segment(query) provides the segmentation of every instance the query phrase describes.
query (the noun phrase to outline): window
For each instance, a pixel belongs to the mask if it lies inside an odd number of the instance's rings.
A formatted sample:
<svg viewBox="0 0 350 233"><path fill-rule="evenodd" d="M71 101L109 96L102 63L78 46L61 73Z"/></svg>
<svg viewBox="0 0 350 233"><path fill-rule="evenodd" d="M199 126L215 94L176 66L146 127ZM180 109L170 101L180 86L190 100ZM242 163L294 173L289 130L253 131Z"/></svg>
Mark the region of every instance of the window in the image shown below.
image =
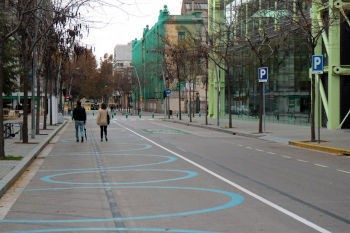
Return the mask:
<svg viewBox="0 0 350 233"><path fill-rule="evenodd" d="M184 40L185 38L185 32L181 31L179 32L178 33L178 40Z"/></svg>

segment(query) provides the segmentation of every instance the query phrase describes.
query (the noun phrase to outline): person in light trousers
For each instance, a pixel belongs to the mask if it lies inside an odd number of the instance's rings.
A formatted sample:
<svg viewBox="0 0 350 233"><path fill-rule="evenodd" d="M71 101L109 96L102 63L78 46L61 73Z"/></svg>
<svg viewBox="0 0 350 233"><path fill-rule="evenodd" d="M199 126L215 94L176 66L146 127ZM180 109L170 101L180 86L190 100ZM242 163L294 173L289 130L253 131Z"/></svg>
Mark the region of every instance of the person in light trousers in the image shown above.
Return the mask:
<svg viewBox="0 0 350 233"><path fill-rule="evenodd" d="M104 103L103 103L98 111L96 122L100 127L100 129L101 143L103 140L104 137L106 141L108 141L107 134L107 127L109 123L109 116L106 104Z"/></svg>

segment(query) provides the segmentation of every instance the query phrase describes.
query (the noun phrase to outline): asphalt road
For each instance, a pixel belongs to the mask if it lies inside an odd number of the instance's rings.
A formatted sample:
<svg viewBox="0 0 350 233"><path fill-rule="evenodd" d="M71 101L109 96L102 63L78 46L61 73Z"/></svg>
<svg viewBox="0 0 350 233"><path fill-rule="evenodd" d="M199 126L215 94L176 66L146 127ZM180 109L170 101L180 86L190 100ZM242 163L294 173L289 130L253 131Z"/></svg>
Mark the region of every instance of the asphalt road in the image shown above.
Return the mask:
<svg viewBox="0 0 350 233"><path fill-rule="evenodd" d="M15 186L15 195L5 198L1 205L7 205L9 210L5 217L0 220L0 232L19 232L23 233L52 232L174 232L190 233L205 232L267 232L271 233L300 232L350 232L350 190L349 157L339 157L252 138L243 137L146 118L133 117L113 119L108 129L108 142L100 140L99 131L91 115L87 125L87 142L76 143L73 126L70 122L51 142Z"/></svg>

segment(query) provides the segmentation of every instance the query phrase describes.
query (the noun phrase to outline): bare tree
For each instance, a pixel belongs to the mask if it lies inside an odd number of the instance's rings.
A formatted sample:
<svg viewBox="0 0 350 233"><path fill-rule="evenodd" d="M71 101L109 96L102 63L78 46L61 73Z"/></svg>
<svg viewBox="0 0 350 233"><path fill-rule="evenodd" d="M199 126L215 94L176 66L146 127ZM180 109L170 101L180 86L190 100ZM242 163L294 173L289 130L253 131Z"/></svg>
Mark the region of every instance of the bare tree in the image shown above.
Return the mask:
<svg viewBox="0 0 350 233"><path fill-rule="evenodd" d="M311 67L311 57L315 54L317 47L322 46L321 39L323 38L327 41L327 31L330 25L334 23L337 18L338 17L329 13L329 8L324 5L323 1L319 0L311 1L299 0L289 1L285 0L282 4L286 5L286 10L288 11L287 18L291 26L290 30L297 33L304 38L304 45L306 45L308 57L309 57L308 62L309 67ZM315 94L316 90L315 81L315 74L311 74L311 95L310 118L310 140L315 142ZM317 52L320 53L323 49L320 47Z"/></svg>
<svg viewBox="0 0 350 233"><path fill-rule="evenodd" d="M234 37L233 42L235 51L239 51L243 48L248 48L254 56L252 56L256 59L258 67L263 67L267 65L267 62L278 54L281 47L285 46L290 30L287 31L288 25L282 24L277 26L277 21L279 22L284 19L283 11L274 10L275 14L268 14L269 11L264 9L266 3L259 1L259 5L255 5L247 3L235 5L232 10L235 16L233 21ZM263 83L259 83L259 87L258 87L260 95L259 100L259 109L258 113L259 119L259 124L258 129L259 133L263 133ZM246 25L246 28L238 27L243 20ZM253 29L249 30L249 25L253 25ZM248 17L250 21L247 21ZM254 60L249 62L254 62Z"/></svg>
<svg viewBox="0 0 350 233"><path fill-rule="evenodd" d="M48 31L53 26L63 25L72 18L77 18L78 14L77 13L80 7L88 2L87 0L71 1L62 2L60 1L49 4L43 4L47 1L33 0L20 0L12 2L13 4L6 6L6 15L1 19L6 19L1 23L0 38L0 67L3 67L4 50L6 44L11 38L15 38L19 41L21 54L20 61L22 73L21 78L22 88L24 92L23 115L23 142L28 143L28 92L30 85L28 76L31 73L35 74L37 68L31 69L31 62L33 57L37 60L37 49L38 43L46 36ZM5 157L3 133L0 134L0 158ZM1 98L0 105L0 132L3 132L3 103ZM0 71L0 92L3 93L3 70Z"/></svg>

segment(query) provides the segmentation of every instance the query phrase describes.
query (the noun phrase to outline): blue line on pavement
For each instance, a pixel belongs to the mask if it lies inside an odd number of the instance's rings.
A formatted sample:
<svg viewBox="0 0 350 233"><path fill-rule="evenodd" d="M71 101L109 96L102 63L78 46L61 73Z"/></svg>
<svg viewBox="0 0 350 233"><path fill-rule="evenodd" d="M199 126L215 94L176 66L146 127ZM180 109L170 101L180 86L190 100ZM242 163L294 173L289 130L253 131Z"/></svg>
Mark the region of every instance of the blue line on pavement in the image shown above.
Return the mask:
<svg viewBox="0 0 350 233"><path fill-rule="evenodd" d="M41 178L40 180L44 182L51 183L63 184L82 185L132 185L143 184L163 182L174 181L188 179L194 177L198 175L196 172L187 170L181 170L159 169L128 169L124 170L118 169L104 169L104 172L165 172L184 173L188 175L186 175L181 177L165 179L153 180L138 181L132 182L110 182L106 183L96 182L76 182L57 180L52 179L55 178L70 175L82 174L95 173L99 172L99 170L89 171L81 171L64 173L49 175Z"/></svg>
<svg viewBox="0 0 350 233"><path fill-rule="evenodd" d="M205 188L193 187L186 187L164 186L107 186L103 187L86 187L52 188L47 188L29 189L25 191L57 191L62 190L85 189L97 189L101 188L126 189L169 189L178 190L193 191L208 192L222 195L227 196L230 200L225 203L224 204L208 208L181 212L171 213L155 215L149 215L129 217L111 218L95 218L73 219L8 219L0 220L0 223L26 223L30 224L39 223L94 223L101 222L124 221L147 220L174 217L187 216L207 213L214 212L226 209L231 208L240 204L244 201L244 197L240 195L235 193L222 190Z"/></svg>
<svg viewBox="0 0 350 233"><path fill-rule="evenodd" d="M10 233L37 233L58 232L74 232L93 231L130 231L151 232L160 232L181 233L220 233L218 232L196 230L176 229L164 228L58 228L54 229L49 229L29 230L17 231L7 232Z"/></svg>
<svg viewBox="0 0 350 233"><path fill-rule="evenodd" d="M152 148L152 146L151 144L133 143L125 143L111 142L111 144L121 146L127 145L131 146L129 145L143 146L139 148L122 149L118 148L118 152L125 152L134 151L147 150L151 148ZM81 155L81 151L80 153L66 153L58 154L60 156L69 155ZM107 152L111 153L115 153L115 151L103 151L100 153L107 153ZM94 152L87 152L83 154L87 154L86 155L94 154ZM52 154L49 156L53 156L57 155L57 154ZM107 145L110 142L106 142ZM82 143L81 143L77 145L82 145Z"/></svg>
<svg viewBox="0 0 350 233"><path fill-rule="evenodd" d="M109 156L121 156L140 157L155 157L164 158L165 160L158 162L141 164L133 165L118 166L112 167L106 167L103 169L107 170L112 169L131 168L141 167L157 165L171 163L179 159L173 156L160 155L156 155L136 154L112 154ZM88 170L93 171L93 170L97 170L100 168L71 168L69 169L61 169L43 170L39 170L39 172L52 172L71 171L84 171ZM102 154L100 154L106 156L108 155ZM93 156L92 153L91 156Z"/></svg>

